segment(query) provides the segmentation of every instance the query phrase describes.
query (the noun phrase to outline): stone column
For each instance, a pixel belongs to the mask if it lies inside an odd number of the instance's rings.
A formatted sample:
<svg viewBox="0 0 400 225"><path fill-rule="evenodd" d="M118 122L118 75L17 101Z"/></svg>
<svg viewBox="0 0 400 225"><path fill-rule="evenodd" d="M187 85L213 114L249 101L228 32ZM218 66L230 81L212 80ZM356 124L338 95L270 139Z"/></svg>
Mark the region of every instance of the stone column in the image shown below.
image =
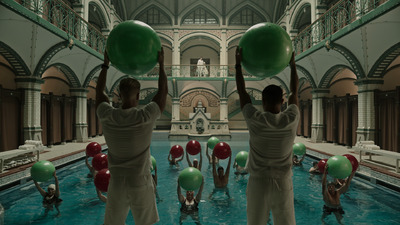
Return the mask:
<svg viewBox="0 0 400 225"><path fill-rule="evenodd" d="M223 29L221 32L221 41L220 46L221 44L220 51L220 65L219 72L220 72L219 76L222 77L227 77L228 71L228 59L227 54L228 56L227 49L227 40L226 42L227 37L226 33L226 29Z"/></svg>
<svg viewBox="0 0 400 225"><path fill-rule="evenodd" d="M41 137L42 132L41 123L41 85L45 82L39 78L33 77L17 77L15 80L17 84L17 88L24 91L24 102L23 109L24 113L23 118L24 140L33 140L42 141L42 135Z"/></svg>
<svg viewBox="0 0 400 225"><path fill-rule="evenodd" d="M358 125L356 133L357 133L357 141L374 141L376 132L375 127L375 111L374 90L379 89L383 83L383 80L379 79L362 79L364 80L359 80L354 83L358 86Z"/></svg>
<svg viewBox="0 0 400 225"><path fill-rule="evenodd" d="M226 98L221 98L220 101L220 121L228 121L228 99Z"/></svg>
<svg viewBox="0 0 400 225"><path fill-rule="evenodd" d="M180 121L180 99L178 98L172 98L172 120L175 121Z"/></svg>
<svg viewBox="0 0 400 225"><path fill-rule="evenodd" d="M324 122L323 117L324 116L323 99L329 92L329 90L327 89L316 89L312 91L312 123L311 127L312 131L311 136L311 141L315 143L318 143L323 141Z"/></svg>
<svg viewBox="0 0 400 225"><path fill-rule="evenodd" d="M181 68L180 67L180 50L179 35L179 31L178 29L174 29L173 43L172 46L172 76L175 77L179 77Z"/></svg>
<svg viewBox="0 0 400 225"><path fill-rule="evenodd" d="M71 95L76 97L76 117L75 124L76 136L77 142L87 142L88 140L88 134L87 113L87 96L88 90L83 88L79 89L70 89Z"/></svg>

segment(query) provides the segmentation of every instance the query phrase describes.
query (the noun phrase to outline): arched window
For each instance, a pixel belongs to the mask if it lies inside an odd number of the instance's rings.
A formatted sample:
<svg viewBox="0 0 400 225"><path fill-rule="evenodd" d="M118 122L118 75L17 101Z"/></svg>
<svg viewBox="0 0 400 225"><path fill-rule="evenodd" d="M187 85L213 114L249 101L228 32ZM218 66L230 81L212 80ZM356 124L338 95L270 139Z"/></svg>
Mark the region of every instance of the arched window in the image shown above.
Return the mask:
<svg viewBox="0 0 400 225"><path fill-rule="evenodd" d="M205 9L201 7L196 9L195 10L190 12L183 18L182 23L183 24L218 24L218 19L211 13Z"/></svg>
<svg viewBox="0 0 400 225"><path fill-rule="evenodd" d="M166 14L154 6L149 8L140 14L135 17L135 20L139 20L146 23L150 25L170 25L171 23L171 21L167 14Z"/></svg>
<svg viewBox="0 0 400 225"><path fill-rule="evenodd" d="M233 15L230 20L229 24L232 25L252 25L263 22L266 22L266 19L259 13L255 11L248 7L246 7L244 8Z"/></svg>

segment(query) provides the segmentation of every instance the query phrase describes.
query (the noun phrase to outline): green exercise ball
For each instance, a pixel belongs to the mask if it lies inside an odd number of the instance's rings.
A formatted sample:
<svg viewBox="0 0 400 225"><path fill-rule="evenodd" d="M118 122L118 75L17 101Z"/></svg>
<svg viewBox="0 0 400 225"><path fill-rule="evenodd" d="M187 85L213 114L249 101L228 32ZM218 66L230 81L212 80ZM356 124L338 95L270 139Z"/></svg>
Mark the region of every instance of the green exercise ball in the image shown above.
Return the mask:
<svg viewBox="0 0 400 225"><path fill-rule="evenodd" d="M342 179L346 178L351 174L352 170L352 164L345 156L337 155L329 158L327 162L328 166L328 173L333 177L338 179Z"/></svg>
<svg viewBox="0 0 400 225"><path fill-rule="evenodd" d="M189 167L181 171L178 178L180 186L184 189L188 191L193 191L199 188L202 182L202 177L203 177L200 171L197 169L193 167Z"/></svg>
<svg viewBox="0 0 400 225"><path fill-rule="evenodd" d="M38 182L43 182L47 181L52 177L55 170L55 166L49 161L42 160L37 162L32 166L30 171L32 179Z"/></svg>
<svg viewBox="0 0 400 225"><path fill-rule="evenodd" d="M214 149L215 145L219 143L220 142L219 139L213 136L208 139L208 143L207 143L209 148L212 149Z"/></svg>
<svg viewBox="0 0 400 225"><path fill-rule="evenodd" d="M306 152L306 146L302 143L295 143L293 146L293 153L296 155L304 155Z"/></svg>
<svg viewBox="0 0 400 225"><path fill-rule="evenodd" d="M270 77L275 75L282 71L289 64L293 50L291 39L287 33L283 28L276 24L266 22L255 25L249 28L241 38L239 44L242 49L242 65L247 72L255 76L264 77Z"/></svg>
<svg viewBox="0 0 400 225"><path fill-rule="evenodd" d="M106 49L108 54L109 59L113 66L125 74L136 75L142 75L147 73L156 66L158 59L158 53L161 49L161 42L159 37L155 31L147 24L136 20L128 20L130 21L125 21L117 25L110 33L107 39Z"/></svg>
<svg viewBox="0 0 400 225"><path fill-rule="evenodd" d="M152 167L151 171L154 171L156 167L156 161L154 157L152 155L151 157Z"/></svg>
<svg viewBox="0 0 400 225"><path fill-rule="evenodd" d="M241 151L238 153L237 154L235 158L235 160L240 167L245 167L247 160L248 156L248 152L246 151Z"/></svg>

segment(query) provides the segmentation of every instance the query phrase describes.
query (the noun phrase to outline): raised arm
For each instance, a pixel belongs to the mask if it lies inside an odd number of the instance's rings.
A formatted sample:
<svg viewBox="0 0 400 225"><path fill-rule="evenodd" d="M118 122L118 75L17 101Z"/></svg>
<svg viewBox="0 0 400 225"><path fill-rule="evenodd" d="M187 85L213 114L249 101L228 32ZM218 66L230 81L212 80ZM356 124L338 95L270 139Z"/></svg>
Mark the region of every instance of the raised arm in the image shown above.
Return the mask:
<svg viewBox="0 0 400 225"><path fill-rule="evenodd" d="M187 151L186 152L186 157L188 164L189 167L193 167L193 166L190 160L188 155L189 155Z"/></svg>
<svg viewBox="0 0 400 225"><path fill-rule="evenodd" d="M202 183L195 198L197 202L200 202L202 194L204 183L204 176L202 179Z"/></svg>
<svg viewBox="0 0 400 225"><path fill-rule="evenodd" d="M172 161L172 157L170 152L168 156L168 161L171 162Z"/></svg>
<svg viewBox="0 0 400 225"><path fill-rule="evenodd" d="M43 190L38 183L34 180L33 180L36 187L40 194L44 197L46 196L46 191Z"/></svg>
<svg viewBox="0 0 400 225"><path fill-rule="evenodd" d="M293 51L292 56L290 62L291 73L290 86L290 91L291 91L288 102L289 105L292 104L298 105L298 91L299 81L297 73L295 61L294 53Z"/></svg>
<svg viewBox="0 0 400 225"><path fill-rule="evenodd" d="M328 163L327 165L326 163L325 168L322 179L322 192L323 196L325 195L326 191L326 184L328 169Z"/></svg>
<svg viewBox="0 0 400 225"><path fill-rule="evenodd" d="M55 195L57 197L61 196L60 195L59 183L58 179L56 175L56 171L54 171L53 175L55 179L55 188L56 186Z"/></svg>
<svg viewBox="0 0 400 225"><path fill-rule="evenodd" d="M231 163L232 153L229 158L228 164L226 169L225 176L224 176L227 180L229 178L230 168Z"/></svg>
<svg viewBox="0 0 400 225"><path fill-rule="evenodd" d="M100 200L105 203L107 202L107 197L102 194L99 189L96 188L97 195Z"/></svg>
<svg viewBox="0 0 400 225"><path fill-rule="evenodd" d="M341 194L345 193L348 189L350 185L350 183L355 174L356 171L353 171L347 180L346 179L345 185L344 185L338 190L340 194Z"/></svg>
<svg viewBox="0 0 400 225"><path fill-rule="evenodd" d="M214 180L217 175L216 169L216 165L215 161L216 159L214 153L213 151L212 156L212 162L213 174Z"/></svg>
<svg viewBox="0 0 400 225"><path fill-rule="evenodd" d="M108 56L107 51L105 51L104 56L104 61L101 67L102 68L99 76L98 79L96 87L96 109L101 102L105 102L109 103L109 99L105 92L105 89L107 77L107 71L109 67L109 60Z"/></svg>
<svg viewBox="0 0 400 225"><path fill-rule="evenodd" d="M159 107L161 112L164 110L166 103L166 99L168 92L167 77L164 68L164 53L163 48L160 49L162 50L158 52L159 73L158 86L158 90L156 94L153 98L152 101L156 102L157 103Z"/></svg>
<svg viewBox="0 0 400 225"><path fill-rule="evenodd" d="M299 163L303 163L302 162L305 158L306 154L303 154L302 158L300 159Z"/></svg>
<svg viewBox="0 0 400 225"><path fill-rule="evenodd" d="M177 162L182 161L184 157L182 153L182 155L178 160L177 158L175 162Z"/></svg>
<svg viewBox="0 0 400 225"><path fill-rule="evenodd" d="M201 172L202 164L202 150L200 150L200 158L199 165L199 169Z"/></svg>
<svg viewBox="0 0 400 225"><path fill-rule="evenodd" d="M182 203L185 199L183 195L181 193L181 189L179 181L179 178L178 180L177 189L178 201Z"/></svg>
<svg viewBox="0 0 400 225"><path fill-rule="evenodd" d="M85 163L88 168L89 169L91 174L93 175L94 173L94 169L90 164L88 161L88 155L86 155L85 159Z"/></svg>
<svg viewBox="0 0 400 225"><path fill-rule="evenodd" d="M207 143L206 154L207 157L210 163L212 160L211 156L209 154L208 148L209 149L208 145Z"/></svg>
<svg viewBox="0 0 400 225"><path fill-rule="evenodd" d="M158 183L157 169L157 166L155 166L155 173L154 180L156 187Z"/></svg>
<svg viewBox="0 0 400 225"><path fill-rule="evenodd" d="M236 82L237 90L239 95L241 108L243 108L246 104L251 103L251 99L248 93L246 92L245 87L245 82L243 77L241 65L242 57L242 48L237 47L235 56L236 60L236 66L235 64L236 74Z"/></svg>

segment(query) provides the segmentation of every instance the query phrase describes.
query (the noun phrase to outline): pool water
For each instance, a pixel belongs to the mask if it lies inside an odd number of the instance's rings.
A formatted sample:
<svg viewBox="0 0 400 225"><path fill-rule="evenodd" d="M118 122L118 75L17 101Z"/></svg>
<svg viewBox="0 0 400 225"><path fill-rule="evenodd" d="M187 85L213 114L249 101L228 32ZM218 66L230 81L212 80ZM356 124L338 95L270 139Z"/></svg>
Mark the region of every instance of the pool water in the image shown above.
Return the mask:
<svg viewBox="0 0 400 225"><path fill-rule="evenodd" d="M19 225L32 224L55 224L59 225L66 224L102 224L106 205L98 199L96 193L92 178L87 178L88 170L82 160L73 164L57 170L63 202L60 207L61 214L57 217L55 210L44 216L44 210L41 204L42 198L31 180L26 184L18 186L0 193L0 203L5 207L5 224ZM400 224L400 194L367 183L356 177L352 182L348 192L341 196L342 205L345 212L342 224ZM236 177L231 169L228 187L231 199L226 197L225 193L218 192L209 198L214 189L212 171L205 153L206 141L202 141L203 157L202 172L205 182L201 203L199 205L199 224L246 224L246 188L248 175ZM180 171L187 167L186 159L180 162L180 168L171 167L167 160L170 147L176 144L186 146L187 141L155 140L154 137L151 147L152 154L157 161L158 171L158 184L157 188L159 197L157 203L160 216L160 224L194 224L193 218L189 217L180 220L180 204L177 197L177 179ZM321 175L309 175L308 170L311 166L313 159L306 157L302 166L293 168L293 175L296 220L298 224L310 225L322 224L321 219L323 203L321 192ZM238 141L234 139L228 142L232 149L233 157L240 151L249 149L248 140ZM325 224L338 224L333 214L325 218ZM131 214L129 213L126 224L134 224ZM225 168L228 160L224 160L219 163ZM45 189L50 182L45 182L41 187ZM181 194L185 194L184 189Z"/></svg>

